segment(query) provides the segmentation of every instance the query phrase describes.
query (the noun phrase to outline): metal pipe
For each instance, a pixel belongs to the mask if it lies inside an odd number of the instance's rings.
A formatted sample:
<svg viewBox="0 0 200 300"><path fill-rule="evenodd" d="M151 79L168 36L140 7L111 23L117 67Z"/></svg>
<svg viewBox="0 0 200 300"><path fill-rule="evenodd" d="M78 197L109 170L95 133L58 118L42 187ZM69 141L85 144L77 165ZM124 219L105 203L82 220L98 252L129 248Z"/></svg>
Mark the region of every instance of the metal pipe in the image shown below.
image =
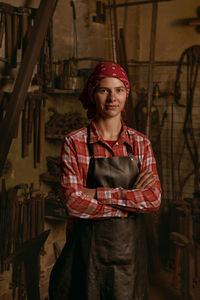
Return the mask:
<svg viewBox="0 0 200 300"><path fill-rule="evenodd" d="M109 7L108 5L110 14L111 34L112 42L113 56L113 60L116 64L117 62L117 52L116 37L115 30L114 17L114 13L112 7L111 1L112 1L114 0L109 0Z"/></svg>
<svg viewBox="0 0 200 300"><path fill-rule="evenodd" d="M122 3L118 4L106 5L105 8L110 8L110 7L112 8L114 7L119 8L117 7L133 6L140 5L149 4L161 2L165 2L174 1L172 0L148 0L144 1L139 1L141 2L135 1L137 2Z"/></svg>
<svg viewBox="0 0 200 300"><path fill-rule="evenodd" d="M1 123L0 130L1 141L0 146L0 174L1 174L12 142L15 126L16 128L16 123L19 119L20 113L24 105L25 100L27 95L27 91L31 80L34 68L38 60L40 53L46 34L48 28L49 22L52 16L58 0L41 0L40 5L37 12L36 18L25 53L24 58L21 64L12 93L10 99L5 117Z"/></svg>
<svg viewBox="0 0 200 300"><path fill-rule="evenodd" d="M156 34L157 18L158 6L157 2L154 2L152 5L152 17L151 30L150 49L149 67L148 70L148 92L147 111L147 116L146 131L146 135L149 136L150 130L150 118L151 106L153 90L153 76L154 66L155 54L156 38Z"/></svg>
<svg viewBox="0 0 200 300"><path fill-rule="evenodd" d="M147 61L137 61L132 59L128 61L128 66L131 67L147 67L149 66L149 62ZM180 63L177 61L155 61L154 64L154 66L176 66Z"/></svg>

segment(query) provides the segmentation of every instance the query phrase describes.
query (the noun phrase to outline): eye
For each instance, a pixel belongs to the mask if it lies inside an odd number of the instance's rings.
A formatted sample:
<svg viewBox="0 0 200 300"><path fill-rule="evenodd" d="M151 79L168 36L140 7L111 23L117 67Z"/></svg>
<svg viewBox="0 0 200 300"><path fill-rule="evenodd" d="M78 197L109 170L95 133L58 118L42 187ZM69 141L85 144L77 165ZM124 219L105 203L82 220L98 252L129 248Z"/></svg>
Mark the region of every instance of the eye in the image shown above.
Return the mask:
<svg viewBox="0 0 200 300"><path fill-rule="evenodd" d="M104 88L100 88L96 91L101 94L108 93L109 92L108 89Z"/></svg>
<svg viewBox="0 0 200 300"><path fill-rule="evenodd" d="M121 87L120 87L115 90L119 93L121 93L125 92L125 88Z"/></svg>

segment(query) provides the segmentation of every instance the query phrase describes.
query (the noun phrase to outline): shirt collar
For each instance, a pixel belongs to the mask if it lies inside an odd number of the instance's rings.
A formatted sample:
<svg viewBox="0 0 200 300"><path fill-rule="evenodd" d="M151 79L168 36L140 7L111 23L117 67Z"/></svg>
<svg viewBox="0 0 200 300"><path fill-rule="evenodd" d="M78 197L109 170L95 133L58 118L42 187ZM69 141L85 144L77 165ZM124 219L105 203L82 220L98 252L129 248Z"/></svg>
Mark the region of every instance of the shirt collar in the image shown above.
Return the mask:
<svg viewBox="0 0 200 300"><path fill-rule="evenodd" d="M122 144L127 143L132 148L133 145L132 144L130 140L129 134L128 133L128 129L126 125L123 120L121 120L122 126L121 132L118 140L118 144ZM99 141L103 141L101 136L99 134L96 128L95 120L92 120L90 124L90 143L97 143Z"/></svg>

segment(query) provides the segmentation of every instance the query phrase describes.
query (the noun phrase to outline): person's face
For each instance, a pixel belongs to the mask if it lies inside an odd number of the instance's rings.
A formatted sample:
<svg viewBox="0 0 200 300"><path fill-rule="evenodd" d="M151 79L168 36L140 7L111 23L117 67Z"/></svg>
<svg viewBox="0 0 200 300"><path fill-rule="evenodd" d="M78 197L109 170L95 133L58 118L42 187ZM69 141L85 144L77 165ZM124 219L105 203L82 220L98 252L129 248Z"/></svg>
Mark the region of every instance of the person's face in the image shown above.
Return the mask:
<svg viewBox="0 0 200 300"><path fill-rule="evenodd" d="M126 89L122 81L121 82L118 78L108 77L101 80L100 84L96 90L94 96L95 97L96 109L97 116L104 118L110 118L121 115L121 111L122 111L125 105L126 99Z"/></svg>

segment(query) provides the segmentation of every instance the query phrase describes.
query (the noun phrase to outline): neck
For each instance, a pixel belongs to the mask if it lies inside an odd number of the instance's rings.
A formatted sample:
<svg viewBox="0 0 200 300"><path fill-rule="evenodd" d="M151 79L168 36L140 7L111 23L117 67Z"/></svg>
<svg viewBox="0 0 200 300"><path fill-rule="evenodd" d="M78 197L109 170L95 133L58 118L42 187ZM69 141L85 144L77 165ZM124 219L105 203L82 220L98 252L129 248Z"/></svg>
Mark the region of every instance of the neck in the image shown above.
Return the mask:
<svg viewBox="0 0 200 300"><path fill-rule="evenodd" d="M121 130L121 118L115 119L107 119L102 120L102 119L97 117L95 121L97 130L104 140L116 141L118 138L120 134Z"/></svg>

